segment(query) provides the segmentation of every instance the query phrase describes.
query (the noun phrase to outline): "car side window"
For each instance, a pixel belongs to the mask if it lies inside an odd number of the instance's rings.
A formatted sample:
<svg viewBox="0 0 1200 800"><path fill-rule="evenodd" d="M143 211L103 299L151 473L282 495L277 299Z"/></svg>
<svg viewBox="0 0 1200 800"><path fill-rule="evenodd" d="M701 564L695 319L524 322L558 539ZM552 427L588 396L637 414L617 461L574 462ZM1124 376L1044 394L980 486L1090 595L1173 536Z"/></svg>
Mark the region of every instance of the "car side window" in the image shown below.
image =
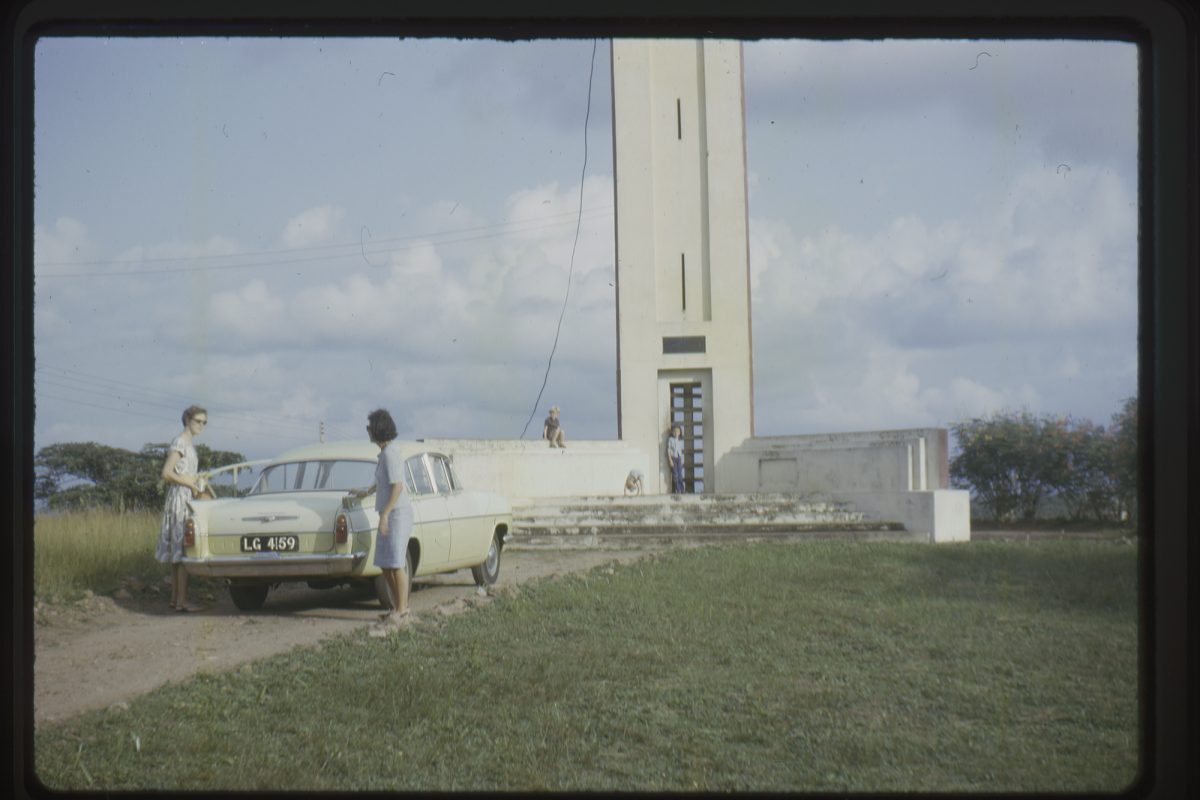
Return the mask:
<svg viewBox="0 0 1200 800"><path fill-rule="evenodd" d="M450 484L444 468L443 460L437 455L430 454L429 460L435 483L440 494L449 494L451 490Z"/></svg>
<svg viewBox="0 0 1200 800"><path fill-rule="evenodd" d="M448 458L443 455L437 454L430 454L431 464L439 491L447 494L456 489L459 488L453 474Z"/></svg>
<svg viewBox="0 0 1200 800"><path fill-rule="evenodd" d="M462 486L455 473L451 460L445 457L444 461L444 465L452 487L455 490L461 490Z"/></svg>
<svg viewBox="0 0 1200 800"><path fill-rule="evenodd" d="M410 484L415 495L433 494L435 490L426 468L423 454L410 457L405 462Z"/></svg>

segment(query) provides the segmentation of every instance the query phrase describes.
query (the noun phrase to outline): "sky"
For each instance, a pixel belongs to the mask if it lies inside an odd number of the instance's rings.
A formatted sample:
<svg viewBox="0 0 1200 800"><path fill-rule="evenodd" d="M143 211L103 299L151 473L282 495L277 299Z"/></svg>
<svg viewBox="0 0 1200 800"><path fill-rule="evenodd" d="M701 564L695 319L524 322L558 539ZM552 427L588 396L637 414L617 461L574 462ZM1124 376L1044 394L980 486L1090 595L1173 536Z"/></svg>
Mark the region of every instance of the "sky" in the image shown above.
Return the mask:
<svg viewBox="0 0 1200 800"><path fill-rule="evenodd" d="M558 404L569 439L617 438L612 111L609 40L232 39L198 38L44 38L36 45L34 69L35 450L57 442L93 441L133 450L174 437L189 403L207 406L210 424L199 442L258 460L324 438L364 438L368 411L388 407L403 437L538 438L547 407ZM933 427L1007 411L1070 415L1104 424L1137 389L1137 48L1129 43L1096 41L764 40L744 43L755 433L773 435Z"/></svg>

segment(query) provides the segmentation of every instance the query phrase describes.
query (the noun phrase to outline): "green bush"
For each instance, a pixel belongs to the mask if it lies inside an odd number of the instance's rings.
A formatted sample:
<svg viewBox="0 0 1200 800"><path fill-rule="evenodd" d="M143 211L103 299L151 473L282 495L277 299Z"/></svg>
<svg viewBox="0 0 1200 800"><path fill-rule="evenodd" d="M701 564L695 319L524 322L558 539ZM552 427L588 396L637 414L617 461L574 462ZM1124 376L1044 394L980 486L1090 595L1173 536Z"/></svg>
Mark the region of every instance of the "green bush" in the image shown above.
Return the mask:
<svg viewBox="0 0 1200 800"><path fill-rule="evenodd" d="M1129 398L1114 419L1109 430L1090 421L1050 415L1035 416L1026 411L994 414L986 418L976 418L950 426L957 439L957 451L949 466L953 485L971 490L975 502L987 508L996 521L1033 521L1048 498L1059 501L1072 521L1134 522L1137 485L1137 398Z"/></svg>

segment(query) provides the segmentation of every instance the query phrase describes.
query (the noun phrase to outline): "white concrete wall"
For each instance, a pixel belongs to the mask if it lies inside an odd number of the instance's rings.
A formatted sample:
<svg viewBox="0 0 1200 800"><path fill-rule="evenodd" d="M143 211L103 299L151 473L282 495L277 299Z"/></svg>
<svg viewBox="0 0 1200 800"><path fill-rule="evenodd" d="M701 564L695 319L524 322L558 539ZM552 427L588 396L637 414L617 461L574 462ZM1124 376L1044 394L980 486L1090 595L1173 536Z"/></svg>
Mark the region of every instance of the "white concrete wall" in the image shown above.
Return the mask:
<svg viewBox="0 0 1200 800"><path fill-rule="evenodd" d="M837 435L802 437L773 437L745 442L725 471L729 481L744 480L729 492L747 493L770 492L828 495L831 499L850 503L871 518L902 523L908 530L927 532L933 542L966 541L970 537L969 492L945 489L909 490L902 488L911 478L910 441L915 438L936 439L937 430L845 434L843 443ZM621 496L628 471L637 467L650 479L655 458L621 441L573 441L563 450L538 440L425 439L429 450L450 455L460 480L468 488L498 492L515 501L540 497ZM827 467L820 472L821 483L804 484L794 479L765 485L757 481L759 462L749 469L750 453L765 455L761 462L779 466L788 451L796 464L806 458L819 460ZM937 453L926 448L927 458L936 461ZM771 473L776 478L793 473ZM782 449L786 439L791 449Z"/></svg>
<svg viewBox="0 0 1200 800"><path fill-rule="evenodd" d="M950 490L897 492L831 492L833 499L851 504L870 518L901 522L909 531L923 531L929 534L931 542L940 543L970 541L970 531L969 492L964 490Z"/></svg>
<svg viewBox="0 0 1200 800"><path fill-rule="evenodd" d="M948 437L946 429L913 429L905 430L749 438L728 453L720 465L730 492L793 491L801 493L840 491L929 491L949 488L948 459Z"/></svg>
<svg viewBox="0 0 1200 800"><path fill-rule="evenodd" d="M741 43L711 40L614 40L612 49L614 165L617 224L618 414L620 439L656 457L647 477L649 491L660 492L668 488L661 452L669 425L669 394L662 388L674 380L692 380L705 384L705 492L726 491L720 469L721 457L753 433L748 251ZM705 353L663 354L663 337L705 336Z"/></svg>
<svg viewBox="0 0 1200 800"><path fill-rule="evenodd" d="M948 458L948 437L946 429L903 430L750 438L726 455L719 466L726 485L733 492L777 492L827 495L836 500L848 502L871 518L902 523L908 530L928 532L932 542L967 541L970 537L969 492L949 489Z"/></svg>
<svg viewBox="0 0 1200 800"><path fill-rule="evenodd" d="M569 441L567 448L550 448L544 440L425 439L429 449L452 456L455 471L465 487L502 493L510 498L623 495L625 478L632 469L638 468L649 478L651 471L648 455L624 443L611 441Z"/></svg>

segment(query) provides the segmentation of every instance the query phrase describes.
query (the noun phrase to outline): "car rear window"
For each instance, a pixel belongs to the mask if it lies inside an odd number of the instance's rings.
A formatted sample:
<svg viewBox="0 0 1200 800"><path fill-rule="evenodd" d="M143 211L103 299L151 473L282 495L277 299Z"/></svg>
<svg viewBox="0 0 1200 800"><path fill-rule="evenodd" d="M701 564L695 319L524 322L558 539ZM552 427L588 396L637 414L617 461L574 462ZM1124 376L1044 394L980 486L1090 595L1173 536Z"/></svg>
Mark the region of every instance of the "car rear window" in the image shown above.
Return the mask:
<svg viewBox="0 0 1200 800"><path fill-rule="evenodd" d="M351 489L363 489L373 485L376 461L321 460L315 461L291 462L271 465L264 469L250 494L255 495L282 492L309 491L347 491Z"/></svg>

